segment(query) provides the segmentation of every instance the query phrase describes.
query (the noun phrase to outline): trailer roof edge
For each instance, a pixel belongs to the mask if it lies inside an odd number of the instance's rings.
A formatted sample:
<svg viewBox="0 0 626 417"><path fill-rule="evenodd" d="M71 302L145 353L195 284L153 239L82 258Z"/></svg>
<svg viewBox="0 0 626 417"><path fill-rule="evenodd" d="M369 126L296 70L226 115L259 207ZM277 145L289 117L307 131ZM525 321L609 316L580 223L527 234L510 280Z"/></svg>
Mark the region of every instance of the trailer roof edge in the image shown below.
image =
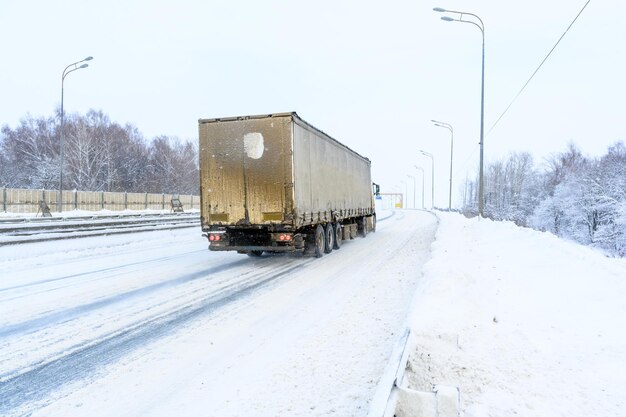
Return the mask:
<svg viewBox="0 0 626 417"><path fill-rule="evenodd" d="M371 163L371 160L355 151L346 145L337 140L320 129L314 126L300 117L295 111L290 112L283 112L267 114L237 116L203 119L201 118L197 120L201 124L234 121L240 120L261 119L275 117L291 117L295 119L305 126L312 129L317 132L318 132L346 149Z"/></svg>

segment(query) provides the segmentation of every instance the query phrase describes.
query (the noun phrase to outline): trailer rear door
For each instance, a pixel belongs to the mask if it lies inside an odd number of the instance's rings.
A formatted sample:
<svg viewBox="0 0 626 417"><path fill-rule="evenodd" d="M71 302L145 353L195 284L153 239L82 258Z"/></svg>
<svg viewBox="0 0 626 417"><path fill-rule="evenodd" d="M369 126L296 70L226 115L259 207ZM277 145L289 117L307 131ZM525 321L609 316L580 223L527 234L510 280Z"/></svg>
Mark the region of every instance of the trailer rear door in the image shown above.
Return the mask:
<svg viewBox="0 0 626 417"><path fill-rule="evenodd" d="M203 218L208 212L208 223L252 225L284 222L286 214L291 213L291 120L290 116L200 121L201 182L203 197Z"/></svg>

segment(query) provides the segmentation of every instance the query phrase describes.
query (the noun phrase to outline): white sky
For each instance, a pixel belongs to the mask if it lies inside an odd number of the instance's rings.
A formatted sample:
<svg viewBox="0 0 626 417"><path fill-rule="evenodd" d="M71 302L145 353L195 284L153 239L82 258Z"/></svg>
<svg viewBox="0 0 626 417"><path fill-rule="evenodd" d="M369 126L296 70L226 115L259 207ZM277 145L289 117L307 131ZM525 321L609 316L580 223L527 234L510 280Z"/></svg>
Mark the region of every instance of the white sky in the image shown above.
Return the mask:
<svg viewBox="0 0 626 417"><path fill-rule="evenodd" d="M372 160L374 180L386 191L400 190L416 163L426 169L426 201L429 205L430 161L418 153L420 148L435 154L436 205L447 206L450 147L448 131L430 124L432 118L454 125L455 141L453 204L460 203L460 185L477 168L480 109L481 34L477 28L467 24L441 21L433 6L472 12L482 17L486 28L485 128L487 132L587 0L526 1L514 4L501 1L400 1L391 2L322 0L314 2L256 1L86 1L2 0L0 7L0 32L3 62L0 79L0 124L15 127L23 115L49 116L60 103L60 76L65 66L92 54L89 68L72 73L65 79L65 111L85 113L89 108L102 110L119 123L133 122L148 138L161 134L196 140L198 118L295 111L304 119ZM504 119L485 140L486 161L517 151L530 151L539 163L550 153L562 151L571 140L589 155L601 155L614 142L626 139L625 109L626 27L621 21L626 11L626 3L616 0L593 0Z"/></svg>

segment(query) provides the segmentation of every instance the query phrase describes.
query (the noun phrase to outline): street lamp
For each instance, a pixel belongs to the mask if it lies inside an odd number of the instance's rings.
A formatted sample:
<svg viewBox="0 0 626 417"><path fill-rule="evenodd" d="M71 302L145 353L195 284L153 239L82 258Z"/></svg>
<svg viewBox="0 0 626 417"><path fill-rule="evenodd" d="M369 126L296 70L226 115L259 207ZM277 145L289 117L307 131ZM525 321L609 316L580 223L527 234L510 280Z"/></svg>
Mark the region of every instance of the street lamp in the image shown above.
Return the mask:
<svg viewBox="0 0 626 417"><path fill-rule="evenodd" d="M85 63L79 66L78 64L92 60L93 56L89 56L84 59L76 62L69 65L63 70L62 75L61 102L61 123L60 146L59 189L59 197L57 201L57 207L59 212L62 212L63 188L63 176L64 154L64 79L71 72L88 67L88 64Z"/></svg>
<svg viewBox="0 0 626 417"><path fill-rule="evenodd" d="M453 162L453 127L447 123L434 120L431 120L434 124L436 126L445 128L449 130L451 134L451 148L450 165L449 188L449 211L451 211L451 200L452 184Z"/></svg>
<svg viewBox="0 0 626 417"><path fill-rule="evenodd" d="M405 186L405 194L403 195L402 202L402 208L406 208L404 202L404 195L406 195L408 201L408 184L403 180L399 181Z"/></svg>
<svg viewBox="0 0 626 417"><path fill-rule="evenodd" d="M407 178L408 177L412 179L414 184L414 189L413 202L414 210L416 207L415 201L416 189L416 181L414 176L409 174L407 174Z"/></svg>
<svg viewBox="0 0 626 417"><path fill-rule="evenodd" d="M423 168L416 165L414 165L414 167L415 169L420 171L421 172L422 184L422 197L421 208L424 209L424 196L425 192L424 183L424 172Z"/></svg>
<svg viewBox="0 0 626 417"><path fill-rule="evenodd" d="M431 188L432 186L431 195L431 209L434 209L434 182L435 184L434 177L434 157L431 153L420 150L421 154L430 158L431 158L431 165L432 169L431 174Z"/></svg>
<svg viewBox="0 0 626 417"><path fill-rule="evenodd" d="M454 21L472 24L480 29L482 36L482 63L481 86L481 110L480 133L480 154L479 177L479 215L483 218L484 210L484 178L483 173L484 149L484 86L485 54L485 44L484 25L481 18L474 14L466 12L449 10L437 7L433 9L434 11L451 13L459 15L458 19L447 16L440 17L443 21ZM480 23L480 24L473 21L463 19L464 14L475 17Z"/></svg>
<svg viewBox="0 0 626 417"><path fill-rule="evenodd" d="M396 198L397 195L401 196L400 197L400 201L402 201L402 189L400 186L396 185L395 185L391 187L391 190L395 192L395 195L392 196L391 201L392 207L390 208L396 208L397 206L398 201Z"/></svg>

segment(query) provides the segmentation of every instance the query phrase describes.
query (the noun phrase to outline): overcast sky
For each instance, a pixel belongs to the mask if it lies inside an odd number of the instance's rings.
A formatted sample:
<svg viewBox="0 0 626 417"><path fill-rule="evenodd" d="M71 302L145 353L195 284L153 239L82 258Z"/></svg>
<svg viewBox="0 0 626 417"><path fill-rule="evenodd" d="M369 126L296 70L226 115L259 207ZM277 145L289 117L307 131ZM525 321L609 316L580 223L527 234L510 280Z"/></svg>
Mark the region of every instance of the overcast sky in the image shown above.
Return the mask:
<svg viewBox="0 0 626 417"><path fill-rule="evenodd" d="M60 104L61 74L66 65L91 55L89 67L70 74L65 81L65 111L85 113L90 108L101 110L117 122L135 124L148 139L163 134L197 141L197 118L295 111L307 121L372 160L373 178L386 192L404 189L403 181L413 184L406 174L417 175L414 164L426 169L426 201L429 205L430 160L418 154L421 148L435 155L435 204L447 206L450 153L450 133L429 123L432 118L454 125L455 135L453 204L461 203L461 187L467 175L473 177L479 161L481 38L479 29L469 24L442 21L433 6L479 14L485 25L486 46L485 129L486 133L588 0L464 1L326 1L153 1L112 0L100 1L0 0L0 36L2 44L0 123L15 127L23 115L50 116ZM573 141L589 156L602 155L613 142L626 140L626 23L626 3L618 0L593 0L516 103L485 139L485 161L501 158L511 152L529 151L540 165L549 154L562 151ZM421 195L418 176L418 206Z"/></svg>

